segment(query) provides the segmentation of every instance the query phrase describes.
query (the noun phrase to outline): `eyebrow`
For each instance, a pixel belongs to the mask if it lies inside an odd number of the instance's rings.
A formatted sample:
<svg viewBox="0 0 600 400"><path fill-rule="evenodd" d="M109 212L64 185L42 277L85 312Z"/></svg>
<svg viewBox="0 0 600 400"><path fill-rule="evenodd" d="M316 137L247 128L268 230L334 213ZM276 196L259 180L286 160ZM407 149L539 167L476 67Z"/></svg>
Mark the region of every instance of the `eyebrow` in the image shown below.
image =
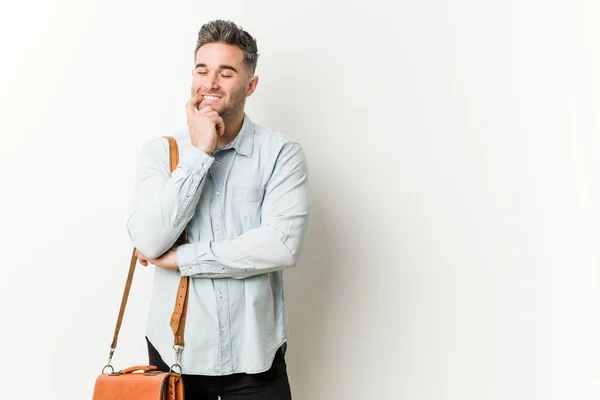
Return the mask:
<svg viewBox="0 0 600 400"><path fill-rule="evenodd" d="M222 65L219 65L219 69L224 70L231 70L236 73L238 73L238 71L232 66L224 64L220 64ZM200 64L196 64L195 69L200 68L205 68L207 67L206 64L202 63L198 63Z"/></svg>

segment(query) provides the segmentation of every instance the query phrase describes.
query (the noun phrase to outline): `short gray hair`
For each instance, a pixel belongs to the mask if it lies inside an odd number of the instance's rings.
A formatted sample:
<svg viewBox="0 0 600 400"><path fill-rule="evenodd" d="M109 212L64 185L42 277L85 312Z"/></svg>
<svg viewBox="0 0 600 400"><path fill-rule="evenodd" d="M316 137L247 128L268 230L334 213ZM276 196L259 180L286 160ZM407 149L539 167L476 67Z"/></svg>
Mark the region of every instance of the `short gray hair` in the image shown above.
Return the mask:
<svg viewBox="0 0 600 400"><path fill-rule="evenodd" d="M259 56L257 50L256 40L240 26L236 25L233 21L218 20L214 20L204 24L201 28L198 34L198 38L194 55L195 59L198 49L202 46L209 43L223 43L235 46L241 49L244 55L244 64L252 76L254 74Z"/></svg>

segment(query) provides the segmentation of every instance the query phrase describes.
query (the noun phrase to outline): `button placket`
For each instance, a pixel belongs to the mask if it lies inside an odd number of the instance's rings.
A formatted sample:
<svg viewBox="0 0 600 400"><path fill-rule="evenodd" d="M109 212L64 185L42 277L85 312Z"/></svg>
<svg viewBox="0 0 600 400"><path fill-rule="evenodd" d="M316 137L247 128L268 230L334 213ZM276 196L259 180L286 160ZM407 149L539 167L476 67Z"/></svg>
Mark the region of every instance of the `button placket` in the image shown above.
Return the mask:
<svg viewBox="0 0 600 400"><path fill-rule="evenodd" d="M228 178L230 163L229 157L234 154L227 154L227 152L219 152L213 163L212 173L214 186L210 190L212 193L212 204L210 210L210 217L213 236L213 240L217 242L222 241L227 237L224 227L225 219L224 200L223 191ZM228 295L228 279L222 278L213 279L214 294L217 305L219 363L222 371L231 371L233 367L232 364L232 359L230 315L230 307ZM228 161L223 165L224 160L217 159L225 157ZM225 272L226 268L220 266L219 270Z"/></svg>

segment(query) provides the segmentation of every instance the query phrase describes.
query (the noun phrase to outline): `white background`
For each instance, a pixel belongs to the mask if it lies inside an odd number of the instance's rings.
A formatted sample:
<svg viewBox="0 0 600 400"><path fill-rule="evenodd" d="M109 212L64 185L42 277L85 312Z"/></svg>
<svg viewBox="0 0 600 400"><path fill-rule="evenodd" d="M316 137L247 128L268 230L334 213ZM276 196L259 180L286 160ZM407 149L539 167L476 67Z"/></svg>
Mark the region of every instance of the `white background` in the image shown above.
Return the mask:
<svg viewBox="0 0 600 400"><path fill-rule="evenodd" d="M184 128L196 34L203 22L217 17L235 20L258 39L260 82L246 109L252 119L301 141L308 156L314 200L314 218L300 265L285 274L291 333L287 360L295 400L406 399L411 400L600 399L599 227L600 176L598 3L592 0L510 0L338 1L132 1L101 0L1 1L0 6L0 134L1 207L0 349L2 398L18 391L23 399L88 399L107 357L131 249L125 226L139 147L146 141ZM114 364L118 369L147 360L143 338L152 270L138 268Z"/></svg>

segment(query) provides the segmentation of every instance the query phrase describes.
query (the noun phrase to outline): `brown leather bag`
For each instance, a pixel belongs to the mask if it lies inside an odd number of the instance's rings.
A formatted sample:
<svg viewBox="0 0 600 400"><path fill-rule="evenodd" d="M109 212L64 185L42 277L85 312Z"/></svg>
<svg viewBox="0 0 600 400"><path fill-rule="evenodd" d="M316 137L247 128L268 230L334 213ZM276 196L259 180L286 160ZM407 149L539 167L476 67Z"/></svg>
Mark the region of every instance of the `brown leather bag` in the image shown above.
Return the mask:
<svg viewBox="0 0 600 400"><path fill-rule="evenodd" d="M156 366L147 365L133 366L116 372L111 365L112 359L117 343L119 333L137 261L136 252L134 248L123 296L107 364L102 370L102 374L97 377L94 388L93 400L184 400L184 390L179 361L179 357L184 345L184 333L187 305L189 277L182 277L180 283L170 324L174 335L174 349L176 353L176 362L171 367L169 372L158 371ZM170 152L170 171L174 171L178 164L178 150L176 141L172 137L168 137ZM187 243L185 231L179 239L177 243ZM105 372L109 368L109 373ZM178 372L173 370L178 368Z"/></svg>

